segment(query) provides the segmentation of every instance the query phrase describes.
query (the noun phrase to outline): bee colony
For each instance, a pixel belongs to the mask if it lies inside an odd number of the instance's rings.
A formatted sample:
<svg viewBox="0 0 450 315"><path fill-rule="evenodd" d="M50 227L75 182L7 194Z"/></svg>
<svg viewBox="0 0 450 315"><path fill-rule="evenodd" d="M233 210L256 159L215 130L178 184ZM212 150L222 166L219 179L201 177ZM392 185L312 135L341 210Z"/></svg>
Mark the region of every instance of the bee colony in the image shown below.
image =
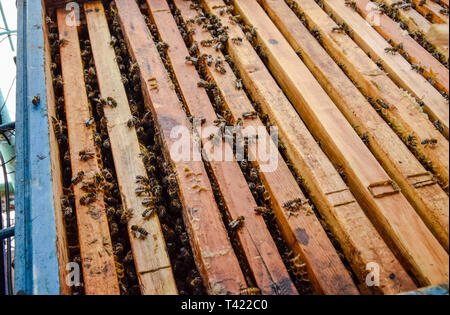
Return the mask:
<svg viewBox="0 0 450 315"><path fill-rule="evenodd" d="M82 285L64 289L67 294L172 294L195 295L205 294L282 295L313 294L396 294L448 282L449 244L448 47L432 45L426 38L426 27L434 23L448 23L448 3L432 1L306 0L106 0L102 1L79 1L79 16L66 9L66 1L46 1L46 74L50 84L47 92L49 121L55 141L52 147L61 176L62 248L60 263L75 262L81 266ZM200 158L177 159L174 148L178 143L176 130L189 130L191 154ZM276 165L270 169L260 151L261 145L275 148ZM233 154L228 161L214 159L211 147L218 146ZM411 13L424 19L422 24L411 26ZM367 15L382 20L378 25L366 24ZM262 131L257 134L245 133L248 127ZM38 95L31 102L40 107Z"/></svg>

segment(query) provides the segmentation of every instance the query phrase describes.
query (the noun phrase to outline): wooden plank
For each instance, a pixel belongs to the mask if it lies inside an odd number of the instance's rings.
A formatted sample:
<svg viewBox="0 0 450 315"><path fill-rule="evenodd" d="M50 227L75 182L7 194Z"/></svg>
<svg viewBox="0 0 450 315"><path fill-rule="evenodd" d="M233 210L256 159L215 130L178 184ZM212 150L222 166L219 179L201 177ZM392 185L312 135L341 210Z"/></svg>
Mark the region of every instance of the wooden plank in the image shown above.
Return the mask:
<svg viewBox="0 0 450 315"><path fill-rule="evenodd" d="M379 21L379 23L372 23L372 27L376 29L384 39L393 41L395 45L402 43L404 48L403 49L409 56L412 63L423 68L423 75L427 78L432 78L436 83L437 88L449 94L449 72L447 68L435 58L424 48L413 39L409 35L406 31L402 30L398 23L394 22L390 17L384 14L377 14L374 10L375 7L370 0L355 0L356 3L362 16L367 19L373 17L374 19ZM372 8L369 10L365 9L367 8Z"/></svg>
<svg viewBox="0 0 450 315"><path fill-rule="evenodd" d="M101 171L96 156L83 162L78 153L84 151L97 153L93 137L93 131L85 126L86 122L91 116L88 99L86 93L82 62L77 28L66 23L67 10L59 9L57 13L60 37L65 43L60 47L62 75L64 82L64 94L71 161L73 176L78 176L79 172L84 172L84 180L95 180L95 175ZM81 257L83 270L85 293L89 295L98 294L116 295L120 294L114 259L112 252L112 246L102 192L97 190L94 202L87 205L80 200L87 194L81 189L82 183L81 181L73 186L74 191Z"/></svg>
<svg viewBox="0 0 450 315"><path fill-rule="evenodd" d="M449 17L441 12L442 9L443 11L443 6L440 5L431 0L425 1L425 3L422 3L421 0L413 0L414 6L415 4L415 9L427 18L427 16L431 16L428 20L432 22L432 23L443 24L448 24L449 22ZM447 45L448 47L448 42Z"/></svg>
<svg viewBox="0 0 450 315"><path fill-rule="evenodd" d="M412 70L410 64L400 54L396 53L395 54L386 52L385 49L392 46L387 41L370 26L353 8L346 6L344 1L339 0L327 0L323 1L326 11L333 14L335 18L345 23L352 32L352 36L355 42L367 53L371 55L372 59L382 62L384 69L393 80L394 82L420 100L424 102L423 108L433 122L439 119L444 129L444 134L448 139L449 131L449 106L448 102L436 89L431 86L427 80L416 71Z"/></svg>
<svg viewBox="0 0 450 315"><path fill-rule="evenodd" d="M448 45L449 43L449 30L448 25L432 25L427 35L429 39L432 43L437 45L440 44L444 45L442 44Z"/></svg>
<svg viewBox="0 0 450 315"><path fill-rule="evenodd" d="M61 201L63 194L62 173L60 159L60 151L58 142L54 131L49 133L50 142L52 176L54 200L57 241L57 246L60 281L60 293L63 295L71 295L71 289L66 282L66 277L69 272L65 269L69 261L68 245L65 221L62 208ZM49 126L53 126L53 118L56 117L56 107L55 94L53 84L53 77L51 67L51 51L48 36L48 26L45 22L43 26L44 38L45 64L46 85L47 107ZM42 20L45 21L45 16Z"/></svg>
<svg viewBox="0 0 450 315"><path fill-rule="evenodd" d="M350 37L345 34L331 31L338 26L313 0L293 0L309 24L311 28L319 32L323 45L336 62L345 68L346 73L364 94L372 99L374 103L379 100L383 101L391 107L387 109L378 106L381 113L390 123L393 128L401 137L404 142L410 145L419 160L428 161L438 179L446 192L448 192L449 174L449 158L448 141L423 114L418 106L381 70L377 66L358 45L354 43ZM439 142L434 146L422 144L427 139L435 139Z"/></svg>
<svg viewBox="0 0 450 315"><path fill-rule="evenodd" d="M405 287L414 286L405 272L381 238L356 202L345 205L333 207L331 197L327 200L326 196L321 197L319 210L329 223L342 246L344 251L361 283L363 284L367 275L366 267L369 262L377 262L385 272L381 277L382 284L371 292L390 294L403 291ZM275 172L261 172L261 175L272 194L272 200L279 224L286 238L296 253L295 247L300 246L292 243L291 239L297 229L305 228L316 225L313 215L309 217L311 222L303 223L294 217L288 217L283 208L285 203L299 198L305 200L287 166L280 156L278 167ZM235 85L237 80L230 67L226 65L226 74L220 74L211 67L206 68L207 72L219 89L227 107L236 119L240 117L246 112L254 110L244 91L236 89ZM189 8L189 3L179 0L174 3L185 21L195 19L197 12ZM202 27L197 24L190 24L191 29L195 31L192 36L198 43L212 39L211 34L207 32L202 32ZM215 59L224 57L222 53L217 51L212 47L204 47L199 45L200 53L210 55ZM245 126L252 126L256 128L264 126L259 119L244 122ZM388 276L392 273L397 275L395 283ZM370 289L361 284L361 288L364 292ZM360 255L353 255L356 251ZM350 222L359 222L357 225ZM264 164L261 160L257 163ZM294 239L295 243L300 242Z"/></svg>
<svg viewBox="0 0 450 315"><path fill-rule="evenodd" d="M406 198L399 192L389 177L358 136L351 126L282 35L257 3L245 0L235 0L235 7L248 24L254 26L260 43L265 49L268 59L269 68L311 131L334 162L342 167L350 187L360 203L365 205L365 209L368 215L378 227L386 239L394 245L397 252L409 266L418 279L424 284L434 284L441 283L448 278L448 255L440 245L408 202ZM399 209L394 213L390 210L394 208Z"/></svg>
<svg viewBox="0 0 450 315"><path fill-rule="evenodd" d="M261 215L256 214L254 210L258 205L254 199L239 165L233 156L229 161L225 158L218 161L214 159L214 152L204 150L225 203L231 221L241 217L245 218L244 226L236 233L243 249L257 285L263 294L271 295L275 293L285 295L297 294L297 291L291 280L283 261ZM203 134L202 141L204 145L212 144L204 130L216 129L214 122L218 118L210 101L205 89L197 86L201 79L195 67L187 64L185 59L189 52L178 29L167 2L159 0L147 0L151 20L157 25L160 39L169 45L167 53L183 98L190 114L194 117L207 119L204 124L197 127L198 134ZM213 151L218 150L232 153L233 148L222 140L222 146L211 146ZM137 7L136 3L128 1L125 7L122 2L116 2L119 10L129 10L130 6Z"/></svg>
<svg viewBox="0 0 450 315"><path fill-rule="evenodd" d="M426 36L432 24L423 16L415 10L409 9L399 9L398 12L399 19L406 23L409 29L410 33L418 32L422 33L427 40ZM446 58L445 62L448 62L449 54L449 46L441 46L439 45L435 47L437 51L444 55ZM393 4L397 2L397 0L374 0L381 5L383 3L387 5L392 7Z"/></svg>
<svg viewBox="0 0 450 315"><path fill-rule="evenodd" d="M314 38L285 3L274 0L262 0L261 4L277 26L295 50L301 53L302 59L331 98L339 108L361 137L367 136L367 142L372 152L381 163L389 174L399 185L405 195L444 247L449 248L449 198L397 136L377 113L339 67ZM426 185L421 186L417 183L426 181Z"/></svg>
<svg viewBox="0 0 450 315"><path fill-rule="evenodd" d="M104 106L104 111L108 126L108 132L122 201L124 209L134 213L128 223L129 237L142 294L177 294L177 290L159 219L156 215L147 220L141 215L145 209L142 203L142 198L135 194L137 176L145 176L146 172L145 167L139 155L141 151L136 132L133 128L128 128L127 123L131 116L131 112L124 86L121 80L121 74L116 61L116 56L113 47L109 44L111 39L104 11L101 3L85 4L85 11L99 85L100 93L105 100L111 96L117 103L117 107ZM139 239L133 236L132 225L144 228L149 234L146 239Z"/></svg>
<svg viewBox="0 0 450 315"><path fill-rule="evenodd" d="M147 105L152 112L157 127L162 137L163 150L174 167L175 173L179 185L184 218L189 235L197 266L207 289L210 294L239 294L241 289L246 287L246 282L230 242L214 197L207 173L201 159L197 160L192 158L180 159L173 148L180 144L171 135L174 129L179 127L185 130L191 130L190 124L174 90L172 90L167 78L167 74L145 22L138 7L126 5L130 1L120 0L115 2L120 8L118 12L124 34L134 61L138 64L142 82L144 95ZM193 144L194 152L194 158L197 153L198 144L189 131L189 139L186 140L189 147ZM187 174L186 170L193 172L201 189L194 187L191 176ZM98 8L103 12L99 3L90 8ZM155 82L159 85L157 89L152 86ZM96 16L96 11L89 15ZM148 80L153 78L157 80Z"/></svg>

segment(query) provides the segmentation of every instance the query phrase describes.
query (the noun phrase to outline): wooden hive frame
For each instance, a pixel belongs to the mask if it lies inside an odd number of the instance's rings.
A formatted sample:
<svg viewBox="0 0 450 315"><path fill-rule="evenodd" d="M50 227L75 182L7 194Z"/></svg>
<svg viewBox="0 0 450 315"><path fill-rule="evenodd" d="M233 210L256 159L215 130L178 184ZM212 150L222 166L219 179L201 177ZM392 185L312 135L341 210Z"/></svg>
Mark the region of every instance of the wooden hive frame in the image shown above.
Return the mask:
<svg viewBox="0 0 450 315"><path fill-rule="evenodd" d="M117 12L130 54L138 66L145 103L161 136L164 155L174 169L181 196L182 212L196 264L208 294L240 294L253 281L263 294L297 294L297 289L288 273L288 260L280 254L262 217L253 211L258 205L237 162L178 161L171 150L175 140L171 137L172 128L178 125L191 130L190 118L206 118L196 131L213 124L217 114L209 97L197 84L203 75L216 86L221 99L233 122L243 120L243 126L264 127L260 118L248 120L241 118L254 110L254 101L259 102L261 109L279 129L284 148L278 154L278 168L273 172L264 170L265 161L259 159L257 145L263 142L261 138L248 145L249 154L270 197L270 204L283 237L296 259L303 262L315 293L330 294L380 293L394 294L415 289L416 285L405 270L422 286L448 282L448 239L448 139L448 102L419 73L413 72L411 79L402 81L398 75L406 70L408 63L398 62L403 57L382 55L385 40L399 41L401 31L389 17L379 28L363 27L376 40L377 46L363 35L362 17L334 0L325 0L323 10L311 0L295 0L297 7L312 27L322 34L320 45L285 2L234 0L234 9L247 24L256 26L250 39L233 17L222 0L200 1L204 10L216 15L230 34L222 51L201 45L201 41L215 40L195 22L198 13L188 2L180 0L147 0L148 15L158 31L159 39L170 45L166 52L169 63L164 64L138 5L134 1L116 0ZM114 51L109 44L111 37L102 3L93 1L79 1L84 10L101 94L103 98L112 97L119 105L115 108L105 107L110 141L123 205L135 213L127 223L141 294L177 294L177 289L161 226L156 215L147 221L141 218L141 199L135 193L135 178L147 172L139 157L140 150L136 132L127 126L131 113ZM60 46L73 176L82 170L91 175L100 172L102 165L94 165L97 160L80 161L76 153L88 148L93 139L85 123L90 117L90 105L83 84L83 75L77 29L64 23L68 11L60 8L58 14L60 38L68 41ZM114 257L107 253L111 242L101 192L96 203L87 208L78 201L84 193L75 185L80 245L83 258L86 294L119 294ZM190 52L177 25L181 21L191 30L190 43L197 42L199 54L232 61L242 77L243 88L235 88L240 79L226 61L223 74L206 65L200 73L184 59ZM410 37L403 45L413 63L423 59L423 76L434 78L438 88L448 93L448 71ZM329 239L324 227L338 240L345 257L360 282L365 280L367 264L374 261L382 266L381 287L356 287ZM357 35L354 39L327 29L336 25L324 12L331 12ZM424 101L431 123L408 97L401 96L403 87ZM434 12L433 23L449 23L434 4L410 14ZM234 236L223 224L245 216L245 223ZM68 260L64 247L64 225L60 219L58 233L62 234L60 265ZM374 109L367 97L388 101L390 109ZM285 206L295 200L302 200L302 210L292 215ZM388 74L381 73L366 53L384 61ZM52 159L56 179L62 176L58 171L58 147L54 145ZM144 240L136 238L133 226L145 228L151 234ZM434 146L425 143L407 147L411 135L420 143L428 139L438 139ZM194 150L209 143L207 137L197 139L191 134ZM440 179L441 188L422 164L428 160L433 162L432 174ZM188 171L193 173L203 189L195 191ZM54 183L55 205L62 194L57 179ZM61 7L69 1L45 1L51 7ZM438 119L443 127L443 135L432 125ZM288 166L302 177L301 188ZM167 80L167 67L173 71L173 83ZM61 283L61 293L70 294L70 289ZM217 206L217 190L223 201L223 207ZM49 124L56 114L49 106ZM107 254L97 257L87 253L103 251ZM357 0L357 7L368 5L366 0ZM324 221L313 212L308 197ZM265 142L272 143L269 134L265 133ZM264 54L259 57L252 43ZM106 272L88 272L92 267ZM388 210L397 207L402 214ZM49 86L50 105L53 91ZM359 57L359 62L353 65L352 60ZM47 61L47 75L51 72ZM67 273L61 269L61 278Z"/></svg>

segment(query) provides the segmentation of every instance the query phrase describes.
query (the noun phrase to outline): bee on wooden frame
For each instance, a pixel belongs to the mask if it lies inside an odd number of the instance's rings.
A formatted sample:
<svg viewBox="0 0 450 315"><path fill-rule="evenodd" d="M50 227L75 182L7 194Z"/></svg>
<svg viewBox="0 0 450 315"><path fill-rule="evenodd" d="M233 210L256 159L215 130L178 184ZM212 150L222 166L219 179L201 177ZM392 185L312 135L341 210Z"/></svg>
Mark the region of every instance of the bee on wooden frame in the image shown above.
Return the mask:
<svg viewBox="0 0 450 315"><path fill-rule="evenodd" d="M134 237L140 239L144 239L148 236L148 232L143 228L136 225L132 225L131 228L132 232L133 230Z"/></svg>
<svg viewBox="0 0 450 315"><path fill-rule="evenodd" d="M245 221L245 217L241 216L240 216L235 220L231 221L228 226L229 226L230 230L234 232L240 229L243 225Z"/></svg>

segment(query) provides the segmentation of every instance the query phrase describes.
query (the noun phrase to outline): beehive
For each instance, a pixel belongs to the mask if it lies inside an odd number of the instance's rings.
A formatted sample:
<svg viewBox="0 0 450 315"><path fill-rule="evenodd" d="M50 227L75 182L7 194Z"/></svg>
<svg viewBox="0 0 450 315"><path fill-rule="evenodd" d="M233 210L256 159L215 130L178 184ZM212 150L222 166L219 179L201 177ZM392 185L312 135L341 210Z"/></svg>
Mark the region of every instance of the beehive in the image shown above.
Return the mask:
<svg viewBox="0 0 450 315"><path fill-rule="evenodd" d="M72 260L82 265L83 285L74 289L62 284L62 293L109 294L394 294L448 282L448 171L448 47L430 45L424 35L432 23L449 23L445 4L410 5L386 2L383 6L366 0L292 0L186 1L182 0L110 1L80 3L80 22L73 5L66 7L67 1L46 1L45 39L48 119L55 181L55 207L61 252L59 260L62 275L66 274L65 264ZM262 145L272 144L271 127L278 128L279 141L275 168L269 169L259 151ZM176 130L189 130L190 157L180 160L174 147L178 145ZM225 161L214 159L210 149L222 144L224 153L239 146L241 140L244 154ZM367 279L375 269L380 271L379 285L372 285ZM261 130L257 137L238 133L248 127ZM420 22L415 30L409 22L413 14ZM235 127L236 134L220 133L230 126ZM381 22L370 25L365 18Z"/></svg>

